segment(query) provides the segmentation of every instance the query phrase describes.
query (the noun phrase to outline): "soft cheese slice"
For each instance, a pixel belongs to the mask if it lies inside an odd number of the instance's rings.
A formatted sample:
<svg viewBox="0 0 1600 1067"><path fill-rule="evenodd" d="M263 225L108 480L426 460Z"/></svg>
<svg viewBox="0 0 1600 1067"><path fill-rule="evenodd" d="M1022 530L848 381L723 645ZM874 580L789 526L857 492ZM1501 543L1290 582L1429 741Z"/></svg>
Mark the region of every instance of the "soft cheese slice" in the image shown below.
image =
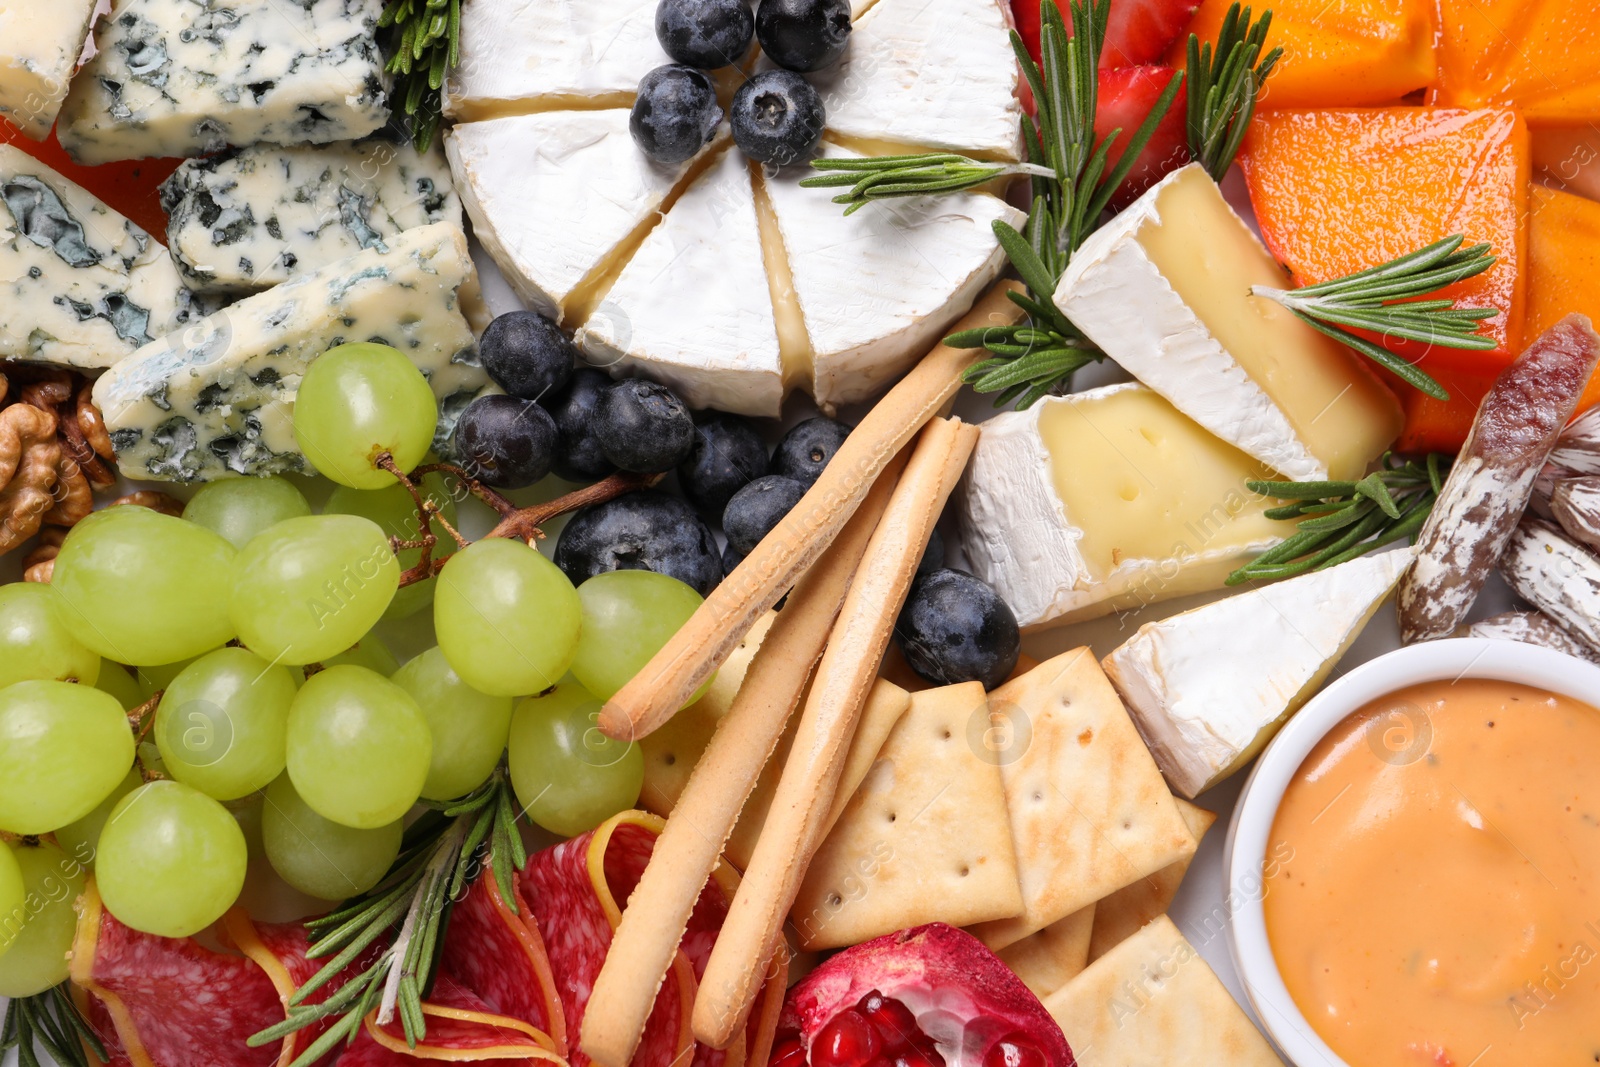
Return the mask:
<svg viewBox="0 0 1600 1067"><path fill-rule="evenodd" d="M974 573L996 588L1026 628L1068 622L1221 586L1229 572L1294 531L1290 524L1268 520L1263 513L1273 503L1250 492L1245 481L1270 477L1268 469L1206 432L1147 387L1132 382L1044 400L1024 411L1002 414L986 422L959 493L958 510L967 557Z"/></svg>
<svg viewBox="0 0 1600 1067"><path fill-rule="evenodd" d="M1224 199L1219 189L1198 163L1170 174L1086 241L1067 266L1055 295L1056 305L1125 369L1207 430L1294 480L1355 479L1398 435L1403 418L1397 400L1344 346L1311 328L1274 301L1249 295L1251 285L1287 287L1286 275Z"/></svg>
<svg viewBox="0 0 1600 1067"><path fill-rule="evenodd" d="M1179 793L1191 798L1235 772L1254 756L1323 681L1388 596L1411 561L1411 551L1401 550L1360 557L1335 567L1258 588L1145 626L1104 660L1104 668L1117 687L1168 780Z"/></svg>
<svg viewBox="0 0 1600 1067"><path fill-rule="evenodd" d="M204 481L233 474L252 475L310 471L296 443L291 418L296 389L308 363L344 341L376 341L403 351L427 378L443 408L452 409L486 385L462 305L476 296L477 278L462 230L449 223L403 231L388 242L388 252L370 249L241 301L191 327L140 349L97 380L92 397L104 414L121 470L128 477L169 481Z"/></svg>
<svg viewBox="0 0 1600 1067"><path fill-rule="evenodd" d="M147 233L96 197L14 146L0 144L0 289L5 305L0 317L0 357L88 369L107 368L159 337L203 315L179 277L164 248Z"/></svg>
<svg viewBox="0 0 1600 1067"><path fill-rule="evenodd" d="M880 201L847 216L825 191L799 187L809 168L792 167L766 179L765 189L785 251L797 309L808 336L814 398L824 409L868 398L920 358L998 274L1005 260L991 225L998 219L1020 227L1024 215L995 196L980 192ZM855 157L856 153L830 146L824 155Z"/></svg>
<svg viewBox="0 0 1600 1067"><path fill-rule="evenodd" d="M648 226L657 221L662 204L696 161L668 167L651 161L632 140L626 108L592 112L564 111L459 124L445 134L446 151L475 233L522 299L551 317L582 320L586 293L598 281L609 277Z"/></svg>
<svg viewBox="0 0 1600 1067"><path fill-rule="evenodd" d="M1020 108L1016 96L1019 74L1009 38L1011 19L1005 0L878 0L856 21L846 53L833 68L809 76L823 97L828 128L834 135L856 140L960 151L1006 160L1020 158Z"/></svg>
<svg viewBox="0 0 1600 1067"><path fill-rule="evenodd" d="M30 139L43 140L49 135L84 47L97 0L0 0L0 112Z"/></svg>
<svg viewBox="0 0 1600 1067"><path fill-rule="evenodd" d="M671 385L690 406L754 415L778 416L785 389L785 374L763 256L751 174L741 152L725 151L684 193L647 237L574 339L588 361L619 374L640 374Z"/></svg>

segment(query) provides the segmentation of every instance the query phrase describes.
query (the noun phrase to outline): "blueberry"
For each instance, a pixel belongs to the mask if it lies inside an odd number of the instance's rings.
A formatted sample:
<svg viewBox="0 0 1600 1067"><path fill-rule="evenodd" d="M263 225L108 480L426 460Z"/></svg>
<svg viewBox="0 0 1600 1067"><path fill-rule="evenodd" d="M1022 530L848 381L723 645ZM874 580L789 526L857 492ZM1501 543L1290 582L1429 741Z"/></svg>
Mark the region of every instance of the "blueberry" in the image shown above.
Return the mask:
<svg viewBox="0 0 1600 1067"><path fill-rule="evenodd" d="M771 472L798 480L808 487L814 483L845 441L852 427L824 416L817 416L797 424L780 441L772 457Z"/></svg>
<svg viewBox="0 0 1600 1067"><path fill-rule="evenodd" d="M745 82L735 94L731 109L732 137L745 155L760 162L782 166L808 158L820 140L825 121L825 110L820 95L801 75L785 70L771 70L756 75Z"/></svg>
<svg viewBox="0 0 1600 1067"><path fill-rule="evenodd" d="M622 470L640 473L660 473L671 469L688 457L694 445L695 429L692 417L679 397L665 386L642 379L626 379L611 385L600 402L595 433L605 458Z"/></svg>
<svg viewBox="0 0 1600 1067"><path fill-rule="evenodd" d="M649 72L641 81L630 118L630 130L635 141L648 156L661 163L678 163L690 159L711 140L724 116L711 79L701 71L683 65L665 65Z"/></svg>
<svg viewBox="0 0 1600 1067"><path fill-rule="evenodd" d="M794 479L777 475L766 475L747 484L731 498L723 514L723 527L730 549L747 556L755 547L789 512L806 492L806 486Z"/></svg>
<svg viewBox="0 0 1600 1067"><path fill-rule="evenodd" d="M720 582L723 571L713 535L686 502L656 490L640 490L578 511L563 529L557 541L554 560L576 587L594 575L621 569L640 569L666 574L688 584L705 596Z"/></svg>
<svg viewBox="0 0 1600 1067"><path fill-rule="evenodd" d="M694 443L688 457L678 468L679 485L685 496L705 513L719 517L734 493L755 478L767 473L768 461L766 446L753 424L748 420L736 415L716 413L696 424Z"/></svg>
<svg viewBox="0 0 1600 1067"><path fill-rule="evenodd" d="M916 570L915 578L920 579L944 567L946 554L944 540L938 529L934 529Z"/></svg>
<svg viewBox="0 0 1600 1067"><path fill-rule="evenodd" d="M450 450L457 463L479 480L495 488L516 489L532 485L550 473L557 445L558 433L555 422L547 411L532 401L496 394L481 397L473 401L460 416L452 433Z"/></svg>
<svg viewBox="0 0 1600 1067"><path fill-rule="evenodd" d="M489 377L510 395L530 400L540 400L559 391L569 380L577 359L576 348L554 322L535 312L520 311L499 316L492 321L484 333L479 348L482 364Z"/></svg>
<svg viewBox="0 0 1600 1067"><path fill-rule="evenodd" d="M847 46L852 28L850 0L761 0L755 19L755 31L764 52L773 62L792 71L812 72L837 62Z"/></svg>
<svg viewBox="0 0 1600 1067"><path fill-rule="evenodd" d="M732 573L735 568L743 561L744 555L738 552L730 544L725 547L721 558L724 577Z"/></svg>
<svg viewBox="0 0 1600 1067"><path fill-rule="evenodd" d="M556 474L565 480L582 483L596 481L614 472L616 466L605 458L595 431L598 425L601 402L612 383L607 374L593 368L579 367L573 373L565 389L543 401L554 420L559 435L553 467Z"/></svg>
<svg viewBox="0 0 1600 1067"><path fill-rule="evenodd" d="M917 581L895 627L895 639L910 666L921 677L939 686L977 680L990 690L1005 681L1015 667L1020 653L1020 631L1012 610L989 585L968 573L942 568Z"/></svg>
<svg viewBox="0 0 1600 1067"><path fill-rule="evenodd" d="M741 60L748 51L755 31L754 16L746 0L661 0L656 12L655 31L663 50L678 63L706 70L722 68Z"/></svg>

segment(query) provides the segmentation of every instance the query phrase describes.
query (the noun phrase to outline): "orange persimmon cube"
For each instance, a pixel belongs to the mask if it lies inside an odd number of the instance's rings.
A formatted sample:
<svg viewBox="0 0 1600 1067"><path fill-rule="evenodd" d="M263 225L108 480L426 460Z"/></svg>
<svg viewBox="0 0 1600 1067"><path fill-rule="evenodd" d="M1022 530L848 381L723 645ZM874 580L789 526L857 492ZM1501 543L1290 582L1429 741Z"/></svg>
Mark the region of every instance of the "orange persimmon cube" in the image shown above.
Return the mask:
<svg viewBox="0 0 1600 1067"><path fill-rule="evenodd" d="M1580 125L1600 121L1600 11L1593 0L1440 0L1439 78L1429 103L1460 107L1516 106L1530 125Z"/></svg>

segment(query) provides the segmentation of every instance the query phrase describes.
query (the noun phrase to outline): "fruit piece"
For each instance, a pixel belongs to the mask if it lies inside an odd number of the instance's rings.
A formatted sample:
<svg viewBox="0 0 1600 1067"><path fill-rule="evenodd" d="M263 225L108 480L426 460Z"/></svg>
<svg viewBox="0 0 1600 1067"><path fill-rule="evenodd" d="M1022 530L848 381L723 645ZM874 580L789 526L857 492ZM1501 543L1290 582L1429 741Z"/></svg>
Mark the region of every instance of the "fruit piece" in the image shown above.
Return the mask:
<svg viewBox="0 0 1600 1067"><path fill-rule="evenodd" d="M6 916L8 920L0 929L0 956L4 956L15 940L17 931L12 928L13 917L25 915L27 893L22 873L11 844L0 841L0 916Z"/></svg>
<svg viewBox="0 0 1600 1067"><path fill-rule="evenodd" d="M1491 270L1441 291L1464 305L1496 307L1501 313L1485 321L1482 332L1498 341L1496 351L1480 352L1435 348L1420 363L1430 375L1458 368L1484 373L1499 370L1521 349L1525 311L1527 261L1526 222L1530 160L1527 130L1517 113L1505 109L1473 111L1411 107L1359 110L1269 112L1256 117L1240 157L1264 242L1301 285L1330 280L1381 264L1451 234L1463 234L1469 243L1488 242L1498 260ZM1389 346L1414 359L1422 353L1398 342Z"/></svg>
<svg viewBox="0 0 1600 1067"><path fill-rule="evenodd" d="M376 636L370 633L357 644L337 655L321 661L323 666L352 665L366 668L385 677L391 677L401 666L392 651ZM303 684L304 679L302 671L297 684Z"/></svg>
<svg viewBox="0 0 1600 1067"><path fill-rule="evenodd" d="M916 577L920 579L938 570L944 568L946 557L945 545L943 537L939 530L935 529L931 533L929 541L919 562Z"/></svg>
<svg viewBox="0 0 1600 1067"><path fill-rule="evenodd" d="M310 505L297 487L280 476L233 478L204 484L183 510L183 519L208 529L227 540L236 549L241 549L255 536L281 520L311 515Z"/></svg>
<svg viewBox="0 0 1600 1067"><path fill-rule="evenodd" d="M813 484L842 445L853 427L824 416L815 416L796 425L787 432L774 451L771 460L771 473L794 479L807 488Z"/></svg>
<svg viewBox="0 0 1600 1067"><path fill-rule="evenodd" d="M742 487L768 471L767 447L752 422L737 415L713 413L696 424L694 442L688 456L678 467L679 485L685 496L703 512L715 516L721 515L729 499Z"/></svg>
<svg viewBox="0 0 1600 1067"><path fill-rule="evenodd" d="M489 778L505 748L513 706L509 697L487 695L468 686L450 666L441 649L434 647L421 653L392 675L392 681L413 696L427 720L433 741L432 759L421 796L434 800L448 800L466 795Z"/></svg>
<svg viewBox="0 0 1600 1067"><path fill-rule="evenodd" d="M558 435L554 420L546 410L531 400L502 395L486 395L473 400L462 413L452 432L449 449L453 459L473 477L493 487L504 489L525 488L544 478L552 468Z"/></svg>
<svg viewBox="0 0 1600 1067"><path fill-rule="evenodd" d="M296 792L287 774L268 786L262 814L262 837L264 851L275 872L295 889L323 900L344 900L369 890L383 877L398 854L403 834L403 824L399 820L373 829L357 829L341 825L317 814Z"/></svg>
<svg viewBox="0 0 1600 1067"><path fill-rule="evenodd" d="M454 671L471 687L492 696L514 696L541 691L552 685L567 671L578 639L581 615L577 593L562 571L525 543L499 538L480 540L452 557L441 573L433 611L438 642Z"/></svg>
<svg viewBox="0 0 1600 1067"><path fill-rule="evenodd" d="M650 71L641 79L630 117L629 128L635 142L641 151L658 163L672 164L686 162L712 141L723 116L714 85L706 74L691 67L680 65L665 65Z"/></svg>
<svg viewBox="0 0 1600 1067"><path fill-rule="evenodd" d="M207 654L183 670L166 689L156 712L153 735L169 775L219 801L236 800L267 786L284 770L287 720L297 687L289 669L272 664L243 648L223 648Z"/></svg>
<svg viewBox="0 0 1600 1067"><path fill-rule="evenodd" d="M102 669L100 656L80 643L64 625L58 603L59 593L49 583L16 582L0 587L0 690L18 681L35 679L79 682L84 685L95 685Z"/></svg>
<svg viewBox="0 0 1600 1067"><path fill-rule="evenodd" d="M579 683L568 681L518 704L513 716L509 744L509 764L514 788L530 819L552 832L570 837L594 828L608 818L635 805L643 782L643 756L638 744L618 742L605 736L596 726L600 702Z"/></svg>
<svg viewBox="0 0 1600 1067"><path fill-rule="evenodd" d="M1600 202L1534 184L1530 189L1528 303L1525 337L1536 338L1568 314L1580 313L1600 322ZM1600 377L1592 378L1577 407L1580 412L1600 401Z"/></svg>
<svg viewBox="0 0 1600 1067"><path fill-rule="evenodd" d="M589 692L601 700L609 699L641 669L697 609L704 599L692 588L670 576L639 570L619 570L599 574L585 581L577 590L583 613L582 629L570 671ZM705 691L703 686L693 699Z"/></svg>
<svg viewBox="0 0 1600 1067"><path fill-rule="evenodd" d="M1188 39L1184 31L1200 0L1118 0L1111 5L1099 66L1103 70L1157 63L1175 41L1180 46ZM1011 0L1011 8L1017 30L1022 37L1028 52L1036 62L1040 62L1040 0ZM1063 3L1062 12L1070 27L1071 13Z"/></svg>
<svg viewBox="0 0 1600 1067"><path fill-rule="evenodd" d="M1105 169L1109 172L1120 162L1125 146L1139 128L1175 74L1171 68L1156 66L1135 66L1100 70L1094 135L1098 143L1114 130L1121 129L1106 160ZM1190 161L1185 121L1187 92L1181 88L1111 202L1113 209L1120 210L1167 174Z"/></svg>
<svg viewBox="0 0 1600 1067"><path fill-rule="evenodd" d="M993 1067L997 1064L1072 1066L1075 1061L1060 1028L1024 984L972 935L939 922L881 937L834 955L789 991L779 1026L780 1046L786 1033L796 1034L809 1049L812 1066L853 1060L830 1061L820 1046L826 1035L853 1034L859 1043L864 1028L872 1033L872 1040L888 1046L883 1062L892 1054L904 1056L904 1063L942 1063L950 1067Z"/></svg>
<svg viewBox="0 0 1600 1067"><path fill-rule="evenodd" d="M752 481L731 498L723 514L723 525L730 549L747 556L784 518L799 502L806 492L806 486L794 479L780 475L767 475Z"/></svg>
<svg viewBox="0 0 1600 1067"><path fill-rule="evenodd" d="M45 833L84 817L107 796L126 773L134 757L132 734L122 707L108 694L87 686L51 680L22 681L0 691L0 830L29 835Z"/></svg>
<svg viewBox="0 0 1600 1067"><path fill-rule="evenodd" d="M744 83L734 96L730 116L733 139L745 155L759 162L782 166L805 160L820 141L825 119L825 110L821 97L805 78L791 71L772 70L757 74Z"/></svg>
<svg viewBox="0 0 1600 1067"><path fill-rule="evenodd" d="M706 70L720 69L740 61L747 53L755 33L755 19L746 0L661 0L655 15L656 36L663 49L678 63Z"/></svg>
<svg viewBox="0 0 1600 1067"><path fill-rule="evenodd" d="M131 709L147 698L131 670L123 665L102 661L100 674L94 686L110 694L126 709Z"/></svg>
<svg viewBox="0 0 1600 1067"><path fill-rule="evenodd" d="M353 342L335 347L313 361L304 374L294 400L294 429L297 443L318 472L340 484L360 489L377 489L396 483L393 475L375 465L379 453L388 452L400 470L409 471L420 463L432 443L438 419L438 406L427 380L412 362L390 345Z"/></svg>
<svg viewBox="0 0 1600 1067"><path fill-rule="evenodd" d="M111 813L124 796L143 785L144 781L137 768L130 768L121 782L89 814L53 831L56 842L83 866L92 869L102 830Z"/></svg>
<svg viewBox="0 0 1600 1067"><path fill-rule="evenodd" d="M1271 5L1272 21L1266 47L1283 47L1284 54L1271 73L1261 97L1262 107L1272 109L1369 106L1391 103L1434 83L1437 67L1434 49L1437 21L1433 0L1276 0ZM1204 0L1187 29L1203 42L1215 42L1232 0ZM1174 66L1186 65L1187 34L1166 53Z"/></svg>
<svg viewBox="0 0 1600 1067"><path fill-rule="evenodd" d="M479 357L490 378L510 395L528 400L542 401L557 394L570 381L577 359L577 353L568 336L550 319L534 311L518 311L497 316L485 330L479 344Z"/></svg>
<svg viewBox="0 0 1600 1067"><path fill-rule="evenodd" d="M116 662L158 665L192 657L224 643L236 633L228 617L227 602L235 549L219 536L194 524L137 506L121 506L96 512L75 526L64 541L50 583L61 595L62 620L84 646Z"/></svg>
<svg viewBox="0 0 1600 1067"><path fill-rule="evenodd" d="M555 563L576 586L600 573L622 569L640 569L673 576L705 596L721 581L722 569L715 541L710 531L684 501L655 490L642 490L578 511L562 530L556 546Z"/></svg>
<svg viewBox="0 0 1600 1067"><path fill-rule="evenodd" d="M1552 188L1568 191L1600 201L1600 131L1590 126L1551 126L1530 129L1534 167L1545 183Z"/></svg>
<svg viewBox="0 0 1600 1067"><path fill-rule="evenodd" d="M735 550L730 544L724 548L721 558L724 576L731 574L744 559L744 554Z"/></svg>
<svg viewBox="0 0 1600 1067"><path fill-rule="evenodd" d="M685 459L693 446L694 434L693 420L682 400L670 389L657 383L640 379L625 379L610 386L600 401L595 433L606 460L623 470L644 473L660 473L669 470Z"/></svg>
<svg viewBox="0 0 1600 1067"><path fill-rule="evenodd" d="M406 487L395 484L378 490L359 490L341 486L335 488L323 508L323 513L359 516L377 524L387 537L415 542L421 535L417 507ZM434 561L445 560L459 547L444 525L457 523L457 507L452 494L441 473L430 473L416 486L423 497L439 507L438 516L429 524L436 540L431 557ZM382 617L389 620L406 618L432 603L437 579L431 577L397 589ZM395 555L402 574L420 562L422 549L418 548L401 548ZM391 673L399 664L391 662L388 670L379 673Z"/></svg>
<svg viewBox="0 0 1600 1067"><path fill-rule="evenodd" d="M285 520L252 540L238 555L233 570L230 612L244 645L271 662L302 666L339 653L358 642L382 617L397 591L400 569L384 530L371 520L352 515L323 515Z"/></svg>
<svg viewBox="0 0 1600 1067"><path fill-rule="evenodd" d="M0 946L4 951L4 961L0 968L0 996L16 998L37 995L67 980L69 957L77 924L74 905L85 884L84 868L60 848L47 842L20 842L12 846L0 845L10 850L21 875L28 907L22 913L7 911L5 923L0 924Z"/></svg>
<svg viewBox="0 0 1600 1067"><path fill-rule="evenodd" d="M843 54L850 41L852 26L850 0L761 0L755 16L754 30L764 53L772 62L791 71L808 72L816 71L835 63Z"/></svg>
<svg viewBox="0 0 1600 1067"><path fill-rule="evenodd" d="M1589 0L1558 0L1532 5L1503 0L1440 0L1439 77L1429 103L1462 107L1515 106L1532 125L1590 123L1600 112L1600 82L1593 76L1600 58L1600 23Z"/></svg>
<svg viewBox="0 0 1600 1067"><path fill-rule="evenodd" d="M895 630L895 639L913 670L935 685L951 685L975 680L992 690L1010 676L1020 653L1020 632L1013 612L990 586L967 573L943 568L919 579L901 612Z"/></svg>
<svg viewBox="0 0 1600 1067"><path fill-rule="evenodd" d="M96 884L108 910L130 928L161 937L178 938L191 936L217 920L235 901L244 884L247 862L246 842L239 825L220 803L189 787L176 782L156 780L127 795L113 811L102 832L96 866Z"/></svg>
<svg viewBox="0 0 1600 1067"><path fill-rule="evenodd" d="M559 477L574 482L591 482L605 477L615 470L615 465L606 459L595 431L599 423L601 403L612 382L602 371L581 367L575 370L566 388L546 402L559 432L552 468Z"/></svg>

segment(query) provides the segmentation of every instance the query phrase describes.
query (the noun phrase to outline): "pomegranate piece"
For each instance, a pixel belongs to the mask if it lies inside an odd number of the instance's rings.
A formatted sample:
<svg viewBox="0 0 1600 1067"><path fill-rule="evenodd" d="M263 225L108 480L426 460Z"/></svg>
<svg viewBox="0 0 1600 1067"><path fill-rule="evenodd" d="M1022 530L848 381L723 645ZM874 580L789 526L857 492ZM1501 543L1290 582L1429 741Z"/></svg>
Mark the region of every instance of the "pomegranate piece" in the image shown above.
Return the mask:
<svg viewBox="0 0 1600 1067"><path fill-rule="evenodd" d="M788 992L770 1067L1075 1067L1074 1057L1060 1028L1022 981L976 938L947 924L934 923L878 938L835 955Z"/></svg>

